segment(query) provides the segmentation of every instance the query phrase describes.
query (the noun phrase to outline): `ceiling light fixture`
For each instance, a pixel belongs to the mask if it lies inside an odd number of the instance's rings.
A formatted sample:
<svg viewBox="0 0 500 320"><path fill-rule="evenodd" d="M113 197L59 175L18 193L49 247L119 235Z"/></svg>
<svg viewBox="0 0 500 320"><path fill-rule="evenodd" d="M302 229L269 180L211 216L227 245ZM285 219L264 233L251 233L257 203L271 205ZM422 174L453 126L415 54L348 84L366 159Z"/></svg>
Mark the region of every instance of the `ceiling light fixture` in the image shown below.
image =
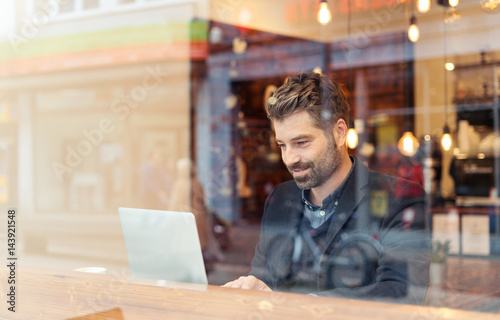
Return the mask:
<svg viewBox="0 0 500 320"><path fill-rule="evenodd" d="M409 40L413 42L417 42L419 39L419 29L417 25L417 21L415 16L413 14L412 17L410 19L410 25L408 29L408 36Z"/></svg>
<svg viewBox="0 0 500 320"><path fill-rule="evenodd" d="M450 130L447 124L445 124L443 131L443 135L441 139L441 143L443 148L445 151L449 151L451 149L452 141L451 137Z"/></svg>
<svg viewBox="0 0 500 320"><path fill-rule="evenodd" d="M321 0L320 4L320 8L318 12L317 19L319 23L323 25L327 25L332 19L331 11L329 9L327 0Z"/></svg>
<svg viewBox="0 0 500 320"><path fill-rule="evenodd" d="M417 10L421 13L427 13L430 9L431 5L430 0L418 0L417 3Z"/></svg>
<svg viewBox="0 0 500 320"><path fill-rule="evenodd" d="M358 135L354 127L350 127L347 134L347 144L348 148L353 149L355 149L358 145Z"/></svg>
<svg viewBox="0 0 500 320"><path fill-rule="evenodd" d="M349 149L355 149L358 145L358 134L354 125L354 120L353 122L352 117L349 122L349 129L348 129L346 142ZM353 102L352 104L353 98L353 88L352 81L353 83L352 76L352 70L351 57L350 52L348 52L347 56L348 70L348 88L349 94L348 101L352 109ZM351 20L352 22L351 15L352 12L351 7L351 0L348 0L348 15L347 17L348 51L351 49Z"/></svg>
<svg viewBox="0 0 500 320"><path fill-rule="evenodd" d="M448 105L448 72L447 67L443 68L444 72L444 79L443 84L444 82L444 122L443 135L441 139L441 143L444 150L447 151L451 150L452 141L449 127L447 122L448 112L447 113ZM447 61L447 25L444 21L443 48L443 58L446 67ZM446 7L444 10L446 11Z"/></svg>
<svg viewBox="0 0 500 320"><path fill-rule="evenodd" d="M445 7L453 7L453 8L458 6L459 2L459 0L437 0L437 3L442 6Z"/></svg>
<svg viewBox="0 0 500 320"><path fill-rule="evenodd" d="M416 154L420 145L418 141L411 131L407 130L403 135L399 141L398 144L398 148L401 153L405 156L412 156Z"/></svg>

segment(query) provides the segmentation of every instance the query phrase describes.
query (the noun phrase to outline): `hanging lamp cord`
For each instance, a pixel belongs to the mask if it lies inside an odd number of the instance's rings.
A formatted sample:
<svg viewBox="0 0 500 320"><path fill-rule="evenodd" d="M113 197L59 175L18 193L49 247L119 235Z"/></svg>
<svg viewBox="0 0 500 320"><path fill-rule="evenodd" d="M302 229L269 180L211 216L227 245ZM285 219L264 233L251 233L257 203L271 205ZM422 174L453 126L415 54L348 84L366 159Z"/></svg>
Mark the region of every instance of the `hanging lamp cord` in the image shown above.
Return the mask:
<svg viewBox="0 0 500 320"><path fill-rule="evenodd" d="M351 114L350 121L348 122L354 123L352 118L352 114L353 110L352 111L353 101L353 83L352 85L353 79L352 71L351 58L351 10L352 12L351 3L352 0L348 0L347 3L348 7L347 26L347 39L348 43L347 50L347 55L348 77L348 83L349 99L349 103L351 110Z"/></svg>
<svg viewBox="0 0 500 320"><path fill-rule="evenodd" d="M444 62L442 67L444 71L444 120L445 126L447 125L448 109L448 73L446 67L445 68L447 61L447 33L446 12L446 8L443 7L443 23L444 27L443 38L443 58Z"/></svg>

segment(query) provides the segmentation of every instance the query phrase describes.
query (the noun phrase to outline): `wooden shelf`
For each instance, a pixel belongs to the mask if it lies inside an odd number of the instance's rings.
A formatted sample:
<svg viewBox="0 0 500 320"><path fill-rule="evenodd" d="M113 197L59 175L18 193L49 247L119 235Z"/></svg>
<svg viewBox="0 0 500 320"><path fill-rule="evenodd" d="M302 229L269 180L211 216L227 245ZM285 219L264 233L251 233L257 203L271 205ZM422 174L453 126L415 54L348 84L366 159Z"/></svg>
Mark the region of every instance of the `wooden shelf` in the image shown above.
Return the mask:
<svg viewBox="0 0 500 320"><path fill-rule="evenodd" d="M487 214L489 215L491 214L500 215L500 207L496 206L489 206L460 207L456 206L458 207L435 207L431 209L431 213L433 214L440 213L448 213L452 210L456 210L459 215L471 214L474 215L483 215Z"/></svg>

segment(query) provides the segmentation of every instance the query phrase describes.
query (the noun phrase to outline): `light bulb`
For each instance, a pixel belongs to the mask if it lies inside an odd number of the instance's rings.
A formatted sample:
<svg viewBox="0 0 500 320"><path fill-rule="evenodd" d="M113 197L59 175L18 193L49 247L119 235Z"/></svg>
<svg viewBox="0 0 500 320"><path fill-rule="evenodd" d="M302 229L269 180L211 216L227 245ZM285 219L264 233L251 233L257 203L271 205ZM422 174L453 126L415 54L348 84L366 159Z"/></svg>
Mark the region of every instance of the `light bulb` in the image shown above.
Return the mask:
<svg viewBox="0 0 500 320"><path fill-rule="evenodd" d="M451 149L452 141L449 128L447 124L446 124L443 131L443 135L441 141L442 146L445 151L449 151Z"/></svg>
<svg viewBox="0 0 500 320"><path fill-rule="evenodd" d="M416 18L417 17L413 16L412 17L410 20L410 25L408 29L408 36L409 40L413 42L417 42L419 38L419 30L417 25Z"/></svg>
<svg viewBox="0 0 500 320"><path fill-rule="evenodd" d="M331 21L332 17L331 13L328 7L328 4L326 0L322 0L320 4L320 8L317 16L318 22L323 25L326 25Z"/></svg>
<svg viewBox="0 0 500 320"><path fill-rule="evenodd" d="M449 0L449 4L451 7L455 7L459 4L459 0Z"/></svg>
<svg viewBox="0 0 500 320"><path fill-rule="evenodd" d="M445 69L449 71L450 71L454 70L455 66L453 63L449 62L448 62L446 63L445 64Z"/></svg>
<svg viewBox="0 0 500 320"><path fill-rule="evenodd" d="M409 40L413 42L417 42L419 38L419 30L417 25L415 24L411 24L408 30L408 34Z"/></svg>
<svg viewBox="0 0 500 320"><path fill-rule="evenodd" d="M442 138L441 143L443 148L445 151L449 151L451 147L452 142L451 139L451 135L448 133L447 133L442 136Z"/></svg>
<svg viewBox="0 0 500 320"><path fill-rule="evenodd" d="M419 142L418 141L415 137L412 132L408 131L406 132L405 132L401 138L398 143L398 148L401 153L402 154L406 156L411 156L415 155L418 150L419 146Z"/></svg>
<svg viewBox="0 0 500 320"><path fill-rule="evenodd" d="M429 11L431 5L430 0L418 0L417 7L419 12L421 13L425 13Z"/></svg>
<svg viewBox="0 0 500 320"><path fill-rule="evenodd" d="M350 128L348 131L347 136L347 140L346 140L348 148L353 149L354 149L357 147L358 143L358 136L356 131L354 128Z"/></svg>

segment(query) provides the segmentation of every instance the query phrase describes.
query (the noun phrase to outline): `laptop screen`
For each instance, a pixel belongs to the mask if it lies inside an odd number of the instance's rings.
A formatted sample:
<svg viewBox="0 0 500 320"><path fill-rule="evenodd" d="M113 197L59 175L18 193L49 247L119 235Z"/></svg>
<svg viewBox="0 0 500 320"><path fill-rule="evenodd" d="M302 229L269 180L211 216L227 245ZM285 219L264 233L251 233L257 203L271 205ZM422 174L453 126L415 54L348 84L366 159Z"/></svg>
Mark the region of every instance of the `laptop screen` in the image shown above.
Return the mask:
<svg viewBox="0 0 500 320"><path fill-rule="evenodd" d="M179 282L207 284L207 279L194 214L187 212L163 211L131 208L119 208L119 215L131 272L134 277L159 279Z"/></svg>

